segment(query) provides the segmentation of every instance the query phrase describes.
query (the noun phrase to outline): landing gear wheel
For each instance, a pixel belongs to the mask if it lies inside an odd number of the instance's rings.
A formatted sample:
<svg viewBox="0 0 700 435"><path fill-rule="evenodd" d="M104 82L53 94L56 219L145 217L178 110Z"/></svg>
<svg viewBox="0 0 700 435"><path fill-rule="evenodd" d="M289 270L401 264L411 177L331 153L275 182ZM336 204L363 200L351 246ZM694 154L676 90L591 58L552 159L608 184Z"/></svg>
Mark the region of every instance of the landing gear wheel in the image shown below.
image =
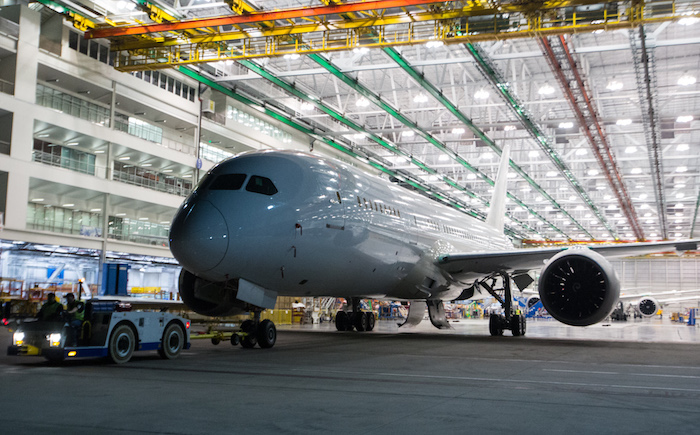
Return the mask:
<svg viewBox="0 0 700 435"><path fill-rule="evenodd" d="M340 311L336 313L335 321L336 329L339 331L346 331L349 325L351 327L348 315L345 311Z"/></svg>
<svg viewBox="0 0 700 435"><path fill-rule="evenodd" d="M489 318L489 329L491 336L499 336L503 335L503 323L502 316L498 315L491 315Z"/></svg>
<svg viewBox="0 0 700 435"><path fill-rule="evenodd" d="M523 334L521 323L522 323L521 319L521 315L520 315L515 314L511 316L510 321L510 327L513 336L519 336Z"/></svg>
<svg viewBox="0 0 700 435"><path fill-rule="evenodd" d="M371 331L374 329L375 325L375 320L374 313L372 312L366 312L368 320L367 325L366 331Z"/></svg>
<svg viewBox="0 0 700 435"><path fill-rule="evenodd" d="M211 339L211 343L214 345L216 345L220 344L221 341L219 337L212 337Z"/></svg>
<svg viewBox="0 0 700 435"><path fill-rule="evenodd" d="M109 356L114 363L120 364L128 362L132 356L136 346L135 334L131 328L125 324L123 324L116 327L113 331L109 341Z"/></svg>
<svg viewBox="0 0 700 435"><path fill-rule="evenodd" d="M173 359L178 357L184 345L185 340L182 328L176 324L171 324L166 328L161 341L161 347L157 350L162 359Z"/></svg>
<svg viewBox="0 0 700 435"><path fill-rule="evenodd" d="M354 325L358 332L362 332L366 330L367 330L368 322L368 317L366 312L357 312L353 314L354 320Z"/></svg>
<svg viewBox="0 0 700 435"><path fill-rule="evenodd" d="M267 319L261 322L258 326L257 331L257 339L258 343L261 348L269 348L273 347L276 341L276 329L274 323Z"/></svg>
<svg viewBox="0 0 700 435"><path fill-rule="evenodd" d="M242 339L241 342L242 347L247 348L253 348L257 343L256 329L254 321L250 320L247 320L242 323L241 327L241 331L246 334Z"/></svg>

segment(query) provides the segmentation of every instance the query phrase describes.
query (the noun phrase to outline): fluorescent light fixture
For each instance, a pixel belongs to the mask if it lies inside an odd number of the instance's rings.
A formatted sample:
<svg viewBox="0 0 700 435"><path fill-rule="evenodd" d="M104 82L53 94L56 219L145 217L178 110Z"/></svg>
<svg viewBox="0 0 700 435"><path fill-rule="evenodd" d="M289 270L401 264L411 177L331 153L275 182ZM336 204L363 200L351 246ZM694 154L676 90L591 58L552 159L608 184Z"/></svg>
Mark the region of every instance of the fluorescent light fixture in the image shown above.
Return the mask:
<svg viewBox="0 0 700 435"><path fill-rule="evenodd" d="M640 168L634 168L629 172L632 174L640 174L642 173L642 169Z"/></svg>
<svg viewBox="0 0 700 435"><path fill-rule="evenodd" d="M676 168L675 172L679 172L680 173L685 172L689 169L685 166L680 166Z"/></svg>
<svg viewBox="0 0 700 435"><path fill-rule="evenodd" d="M36 138L45 138L51 136L48 134L40 134L36 136L38 137Z"/></svg>
<svg viewBox="0 0 700 435"><path fill-rule="evenodd" d="M625 119L620 119L616 121L616 125L621 126L626 126L632 124L632 120L627 118Z"/></svg>
<svg viewBox="0 0 700 435"><path fill-rule="evenodd" d="M174 171L171 169L165 169L160 172L166 173L170 173Z"/></svg>
<svg viewBox="0 0 700 435"><path fill-rule="evenodd" d="M116 213L115 216L126 216L126 213Z"/></svg>
<svg viewBox="0 0 700 435"><path fill-rule="evenodd" d="M365 107L369 106L370 103L368 99L364 97L360 97L356 102L356 106L361 107Z"/></svg>
<svg viewBox="0 0 700 435"><path fill-rule="evenodd" d="M557 172L555 171L549 171L546 173L546 177L553 177L557 176Z"/></svg>
<svg viewBox="0 0 700 435"><path fill-rule="evenodd" d="M181 178L190 178L193 176L190 174L186 174L181 176L183 177Z"/></svg>
<svg viewBox="0 0 700 435"><path fill-rule="evenodd" d="M301 56L297 53L289 53L282 56L286 59L295 60L300 58Z"/></svg>
<svg viewBox="0 0 700 435"><path fill-rule="evenodd" d="M353 49L353 51L354 53L362 55L367 54L370 50L369 48L365 47L357 47Z"/></svg>
<svg viewBox="0 0 700 435"><path fill-rule="evenodd" d="M411 130L406 130L402 132L401 135L407 137L412 137L416 134Z"/></svg>
<svg viewBox="0 0 700 435"><path fill-rule="evenodd" d="M587 171L587 174L590 176L595 176L599 174L599 171L596 169L591 169Z"/></svg>
<svg viewBox="0 0 700 435"><path fill-rule="evenodd" d="M145 167L150 167L153 165L149 163L145 163L140 166Z"/></svg>
<svg viewBox="0 0 700 435"><path fill-rule="evenodd" d="M546 84L539 88L538 93L541 95L550 95L554 93L556 91L555 90L552 86L547 83L548 84Z"/></svg>
<svg viewBox="0 0 700 435"><path fill-rule="evenodd" d="M677 82L678 85L683 86L687 86L692 85L696 83L696 77L692 76L687 73L686 73L680 77Z"/></svg>
<svg viewBox="0 0 700 435"><path fill-rule="evenodd" d="M679 151L688 151L689 149L689 145L687 144L678 144L676 150Z"/></svg>
<svg viewBox="0 0 700 435"><path fill-rule="evenodd" d="M503 127L504 131L511 131L516 130L516 126L512 125L507 125Z"/></svg>
<svg viewBox="0 0 700 435"><path fill-rule="evenodd" d="M677 22L681 25L688 26L696 24L700 19L692 15L694 13L690 12L687 12L684 14L689 16L685 16Z"/></svg>
<svg viewBox="0 0 700 435"><path fill-rule="evenodd" d="M575 153L578 156L583 156L587 154L588 152L588 150L584 148L578 148Z"/></svg>
<svg viewBox="0 0 700 435"><path fill-rule="evenodd" d="M301 110L304 111L309 111L313 109L314 107L314 105L308 102L303 102L300 107Z"/></svg>
<svg viewBox="0 0 700 435"><path fill-rule="evenodd" d="M452 133L455 134L461 134L465 133L465 129L460 127L456 127L452 129Z"/></svg>
<svg viewBox="0 0 700 435"><path fill-rule="evenodd" d="M639 197L640 200L644 200L649 196L646 194L640 194Z"/></svg>
<svg viewBox="0 0 700 435"><path fill-rule="evenodd" d="M490 160L494 158L494 154L490 152L485 152L487 153L483 153L481 156L483 159Z"/></svg>
<svg viewBox="0 0 700 435"><path fill-rule="evenodd" d="M425 44L427 48L436 48L440 47L444 45L444 42L441 40L430 40Z"/></svg>
<svg viewBox="0 0 700 435"><path fill-rule="evenodd" d="M528 156L531 158L535 158L539 156L539 152L535 150L531 150L533 151L529 151Z"/></svg>
<svg viewBox="0 0 700 435"><path fill-rule="evenodd" d="M695 118L691 115L680 115L676 120L676 122L681 123L688 123L690 122Z"/></svg>
<svg viewBox="0 0 700 435"><path fill-rule="evenodd" d="M629 146L625 148L625 153L630 154L637 152L637 147L635 146Z"/></svg>
<svg viewBox="0 0 700 435"><path fill-rule="evenodd" d="M149 220L149 218L147 217L140 217L142 218L138 218L138 220L143 221Z"/></svg>
<svg viewBox="0 0 700 435"><path fill-rule="evenodd" d="M478 100L485 100L489 98L489 92L483 89L479 89L474 95L474 98Z"/></svg>
<svg viewBox="0 0 700 435"><path fill-rule="evenodd" d="M70 143L65 143L65 145L70 146L75 146L80 144L77 142L68 142Z"/></svg>
<svg viewBox="0 0 700 435"><path fill-rule="evenodd" d="M611 91L616 91L620 90L624 87L623 83L617 80L613 79L607 84L606 89L607 89Z"/></svg>
<svg viewBox="0 0 700 435"><path fill-rule="evenodd" d="M418 94L414 96L413 101L416 103L424 103L428 101L428 97L424 94L422 93L418 93Z"/></svg>
<svg viewBox="0 0 700 435"><path fill-rule="evenodd" d="M125 156L123 157L119 157L118 160L125 161L131 160L130 159L130 157L129 156Z"/></svg>
<svg viewBox="0 0 700 435"><path fill-rule="evenodd" d="M62 207L73 207L76 205L72 203L65 203L67 204L63 204Z"/></svg>
<svg viewBox="0 0 700 435"><path fill-rule="evenodd" d="M93 208L95 209L90 209L91 212L99 212L103 210L100 208Z"/></svg>
<svg viewBox="0 0 700 435"><path fill-rule="evenodd" d="M573 127L573 122L562 122L560 123L559 123L558 127L562 129L568 129Z"/></svg>
<svg viewBox="0 0 700 435"><path fill-rule="evenodd" d="M97 150L93 152L96 154L102 154L106 152L103 150Z"/></svg>
<svg viewBox="0 0 700 435"><path fill-rule="evenodd" d="M42 198L34 198L30 201L35 202L42 202L46 199Z"/></svg>
<svg viewBox="0 0 700 435"><path fill-rule="evenodd" d="M444 162L449 160L449 156L447 155L443 154L438 157L438 161Z"/></svg>

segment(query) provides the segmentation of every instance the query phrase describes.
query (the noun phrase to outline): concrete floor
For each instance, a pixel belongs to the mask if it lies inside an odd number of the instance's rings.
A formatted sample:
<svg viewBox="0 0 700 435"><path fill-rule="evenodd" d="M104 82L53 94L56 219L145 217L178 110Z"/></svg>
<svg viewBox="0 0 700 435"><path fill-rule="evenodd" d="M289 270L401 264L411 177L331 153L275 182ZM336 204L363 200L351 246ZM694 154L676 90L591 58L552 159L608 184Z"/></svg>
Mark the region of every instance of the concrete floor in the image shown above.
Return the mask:
<svg viewBox="0 0 700 435"><path fill-rule="evenodd" d="M280 327L275 348L247 350L224 343L214 347L208 340L198 340L176 360L163 361L153 352L139 353L127 364L118 366L99 360L71 361L54 367L40 358L0 356L0 432L9 434L94 433L236 434L383 433L395 434L515 433L667 433L671 431L695 432L700 421L700 350L698 328L664 323L641 322L571 329L553 322L530 322L526 337L488 337L485 321L462 321L451 331L438 331L424 323L408 333L382 321L372 333L337 333L328 324ZM9 343L9 333L2 328L0 343Z"/></svg>

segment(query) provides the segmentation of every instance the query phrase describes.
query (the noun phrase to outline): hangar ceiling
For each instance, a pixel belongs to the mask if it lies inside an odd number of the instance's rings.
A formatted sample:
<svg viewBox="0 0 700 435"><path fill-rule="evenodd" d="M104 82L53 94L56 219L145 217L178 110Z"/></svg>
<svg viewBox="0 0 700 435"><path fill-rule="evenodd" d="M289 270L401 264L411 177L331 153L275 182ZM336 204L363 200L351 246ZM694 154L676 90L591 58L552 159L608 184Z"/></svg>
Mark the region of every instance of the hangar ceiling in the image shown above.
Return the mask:
<svg viewBox="0 0 700 435"><path fill-rule="evenodd" d="M532 240L652 240L695 237L699 201L700 137L700 6L690 1L612 2L588 1L475 1L441 2L379 0L363 2L263 0L43 1L39 2L69 17L90 36L107 38L119 55L117 67L122 70L177 68L248 103L370 164L407 186L478 216L484 216L502 147L512 145L507 226L514 237Z"/></svg>

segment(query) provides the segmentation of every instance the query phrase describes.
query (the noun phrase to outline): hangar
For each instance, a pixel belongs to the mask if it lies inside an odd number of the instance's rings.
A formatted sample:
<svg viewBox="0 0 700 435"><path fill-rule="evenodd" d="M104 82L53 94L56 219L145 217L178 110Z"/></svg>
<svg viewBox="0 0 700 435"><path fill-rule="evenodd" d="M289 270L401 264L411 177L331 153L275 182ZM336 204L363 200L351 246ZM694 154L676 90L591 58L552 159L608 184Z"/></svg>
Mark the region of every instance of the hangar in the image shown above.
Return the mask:
<svg viewBox="0 0 700 435"><path fill-rule="evenodd" d="M172 0L142 1L9 1L0 9L0 145L0 195L3 289L61 281L70 292L82 278L88 288L99 291L113 277L109 264L128 264L128 291L175 299L179 268L168 248L168 228L177 208L207 170L223 158L249 150L290 149L335 157L483 220L503 145L512 145L505 231L520 246L686 239L697 236L698 187L700 24L694 1L611 2L577 0L560 3L379 1L355 3L325 2ZM622 285L649 291L698 289L700 270L693 252L678 258L674 255L623 262Z"/></svg>

